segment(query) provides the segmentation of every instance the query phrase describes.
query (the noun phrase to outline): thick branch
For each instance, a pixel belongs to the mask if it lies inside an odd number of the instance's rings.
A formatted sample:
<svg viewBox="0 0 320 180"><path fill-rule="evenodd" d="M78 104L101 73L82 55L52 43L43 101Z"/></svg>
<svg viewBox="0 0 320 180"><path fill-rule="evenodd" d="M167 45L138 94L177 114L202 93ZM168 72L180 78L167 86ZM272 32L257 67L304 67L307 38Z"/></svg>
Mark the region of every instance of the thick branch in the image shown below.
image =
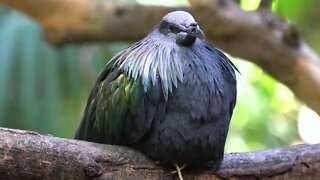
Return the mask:
<svg viewBox="0 0 320 180"><path fill-rule="evenodd" d="M232 54L251 61L255 63L277 79L285 84L304 102L320 114L320 58L301 38L295 27L291 24L280 20L265 9L255 12L248 12L241 10L237 4L229 0L190 0L191 8L173 8L156 6L126 5L104 0L26 0L22 1L18 0L0 0L0 2L23 12L38 20L44 29L46 39L53 44L61 44L73 42L128 40L137 40L145 36L156 23L160 21L161 17L168 12L177 9L183 9L192 12L206 34L206 39Z"/></svg>
<svg viewBox="0 0 320 180"><path fill-rule="evenodd" d="M44 29L45 37L51 44L61 45L67 43L94 41L117 41L121 40L128 41L134 41L144 37L161 18L170 11L177 10L174 8L154 6L147 7L135 4L125 4L117 3L107 0L26 0L22 1L18 0L0 0L1 3L20 11L30 16L39 22Z"/></svg>
<svg viewBox="0 0 320 180"><path fill-rule="evenodd" d="M99 177L99 179L171 179L176 178L176 175L172 175L166 170L156 165L150 160L138 152L129 148L91 143L82 141L70 140L48 136L40 135L34 132L0 128L0 179L38 179L48 178L49 179L84 179L90 177ZM183 174L186 179L213 179L232 178L236 179L259 178L267 177L275 179L280 178L285 179L320 178L320 144L316 145L303 145L280 149L246 153L234 153L225 155L225 159L221 168L216 174L210 171L199 172L183 171Z"/></svg>

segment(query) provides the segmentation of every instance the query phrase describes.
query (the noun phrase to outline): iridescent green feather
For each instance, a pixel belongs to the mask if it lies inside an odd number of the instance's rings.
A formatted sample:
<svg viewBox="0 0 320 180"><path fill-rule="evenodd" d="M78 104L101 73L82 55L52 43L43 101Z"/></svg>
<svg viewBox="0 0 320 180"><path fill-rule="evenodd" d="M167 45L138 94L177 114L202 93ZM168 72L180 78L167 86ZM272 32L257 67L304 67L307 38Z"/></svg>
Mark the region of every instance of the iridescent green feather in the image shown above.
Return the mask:
<svg viewBox="0 0 320 180"><path fill-rule="evenodd" d="M136 80L132 77L128 76L124 71L118 68L114 68L119 59L113 59L101 73L97 81L89 98L85 113L75 138L86 140L111 144L132 144L139 140L148 130L150 127L156 111L156 107L150 102L145 102L155 98L146 98L147 95L152 96L151 92L152 88L148 88L145 92L140 76ZM148 87L151 87L151 80L150 82ZM122 58L119 54L117 58ZM149 104L146 109L145 104Z"/></svg>
<svg viewBox="0 0 320 180"><path fill-rule="evenodd" d="M168 51L164 46L156 45L156 42L150 42L146 41L141 41L116 55L107 65L100 75L90 95L84 115L76 136L77 139L113 144L133 144L145 135L148 131L154 118L159 107L164 108L164 104L167 102L168 96L177 85L178 81L182 81L182 73L179 59L173 54ZM161 100L162 104L158 104Z"/></svg>

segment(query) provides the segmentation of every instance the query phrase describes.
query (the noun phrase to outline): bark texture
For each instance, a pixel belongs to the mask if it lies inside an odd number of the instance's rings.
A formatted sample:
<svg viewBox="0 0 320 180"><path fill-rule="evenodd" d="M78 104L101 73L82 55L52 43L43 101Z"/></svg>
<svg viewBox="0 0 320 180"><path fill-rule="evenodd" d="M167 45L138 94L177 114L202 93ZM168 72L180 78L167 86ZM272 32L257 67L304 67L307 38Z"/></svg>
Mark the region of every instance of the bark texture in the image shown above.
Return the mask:
<svg viewBox="0 0 320 180"><path fill-rule="evenodd" d="M284 21L275 16L266 8L259 8L259 11L251 12L243 11L233 0L189 0L191 7L181 7L145 6L134 4L122 4L107 0L0 0L0 2L6 5L22 12L37 20L43 28L45 36L48 42L57 45L94 41L137 41L146 35L154 25L160 21L163 15L171 11L180 9L188 11L192 13L206 34L206 40L214 44L233 55L249 60L258 65L264 70L277 79L286 85L294 92L296 96L320 115L320 58L304 41L301 37L295 25Z"/></svg>
<svg viewBox="0 0 320 180"><path fill-rule="evenodd" d="M0 179L87 179L91 178L104 179L176 179L178 175L173 175L169 173L171 166L168 170L158 166L142 154L132 149L124 147L99 144L82 141L71 140L48 136L41 135L35 132L2 128L0 128ZM216 172L208 171L200 171L196 172L188 171L182 171L183 175L185 179L222 179L226 178L241 179L320 179L320 144L314 145L301 145L285 148L262 151L243 153L236 153L226 154L224 161L220 170Z"/></svg>

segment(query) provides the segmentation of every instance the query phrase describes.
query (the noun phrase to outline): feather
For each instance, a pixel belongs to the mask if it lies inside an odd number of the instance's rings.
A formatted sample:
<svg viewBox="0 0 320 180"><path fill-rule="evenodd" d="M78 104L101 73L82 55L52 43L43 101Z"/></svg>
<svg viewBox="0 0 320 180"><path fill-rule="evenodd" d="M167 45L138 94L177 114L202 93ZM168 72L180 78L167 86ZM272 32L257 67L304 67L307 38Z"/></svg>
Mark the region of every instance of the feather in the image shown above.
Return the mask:
<svg viewBox="0 0 320 180"><path fill-rule="evenodd" d="M152 83L154 86L157 81L157 77L159 73L158 68L158 61L159 57L157 52L158 51L154 50L152 61L150 69L149 68L151 79L152 79Z"/></svg>
<svg viewBox="0 0 320 180"><path fill-rule="evenodd" d="M167 63L167 59L163 57L163 50L162 47L160 51L159 49L157 53L160 55L158 55L159 59L158 61L159 65L158 68L161 81L162 90L165 98L167 101L168 97L168 88L167 75L168 67L167 69L168 64Z"/></svg>
<svg viewBox="0 0 320 180"><path fill-rule="evenodd" d="M149 50L145 56L143 60L145 61L145 63L143 67L142 68L141 79L142 77L142 82L144 89L145 93L147 90L148 86L152 84L152 82L149 82L151 77L150 75L150 71L152 60L154 57L154 51L150 50Z"/></svg>

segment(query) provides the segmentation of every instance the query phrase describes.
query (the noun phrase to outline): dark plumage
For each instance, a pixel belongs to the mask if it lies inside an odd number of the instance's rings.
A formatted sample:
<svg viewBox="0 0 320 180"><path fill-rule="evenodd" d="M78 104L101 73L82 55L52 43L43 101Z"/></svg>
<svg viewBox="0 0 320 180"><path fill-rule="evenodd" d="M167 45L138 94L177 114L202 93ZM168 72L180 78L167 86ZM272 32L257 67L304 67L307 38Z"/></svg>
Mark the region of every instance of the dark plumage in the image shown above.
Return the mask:
<svg viewBox="0 0 320 180"><path fill-rule="evenodd" d="M218 168L223 158L225 141L227 136L229 124L236 101L236 82L235 67L223 53L205 41L204 36L194 19L188 12L176 11L166 15L160 23L156 25L148 36L119 53L107 64L100 74L91 93L80 125L76 134L76 139L91 141L101 143L129 146L140 150L152 158L165 164L169 163L188 164L188 166L206 166L209 162L214 168Z"/></svg>

